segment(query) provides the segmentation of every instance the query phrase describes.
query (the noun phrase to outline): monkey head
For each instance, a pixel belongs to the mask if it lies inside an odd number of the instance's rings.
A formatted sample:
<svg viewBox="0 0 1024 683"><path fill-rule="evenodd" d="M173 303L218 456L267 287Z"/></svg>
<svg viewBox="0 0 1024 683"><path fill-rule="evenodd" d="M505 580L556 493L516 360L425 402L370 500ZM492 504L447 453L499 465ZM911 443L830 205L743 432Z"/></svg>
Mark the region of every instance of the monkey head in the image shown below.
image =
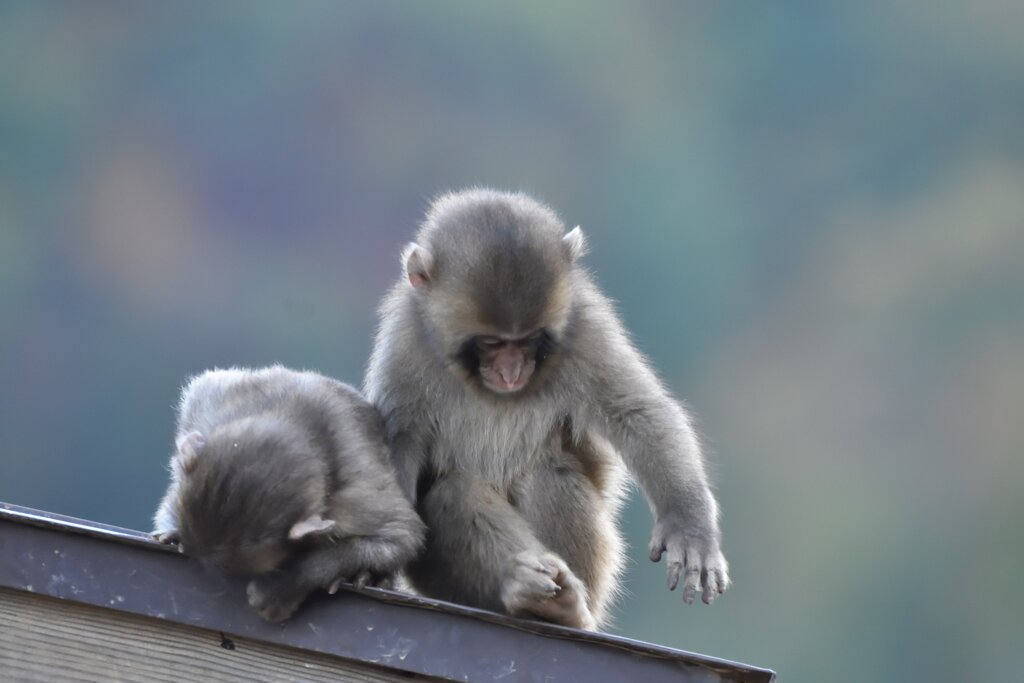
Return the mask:
<svg viewBox="0 0 1024 683"><path fill-rule="evenodd" d="M300 543L331 531L335 523L320 516L326 495L324 466L300 434L270 416L242 419L207 436L195 431L180 438L172 465L180 482L177 502L180 545L182 551L200 560L205 566L225 574L250 576L262 574L278 568Z"/></svg>
<svg viewBox="0 0 1024 683"><path fill-rule="evenodd" d="M561 221L551 210L525 195L483 190L473 190L440 197L432 206L416 239L403 251L403 262L410 292L418 304L429 341L451 369L474 386L494 395L516 394L539 383L543 367L562 348L572 315L574 263L584 250L584 238L579 226L567 233Z"/></svg>

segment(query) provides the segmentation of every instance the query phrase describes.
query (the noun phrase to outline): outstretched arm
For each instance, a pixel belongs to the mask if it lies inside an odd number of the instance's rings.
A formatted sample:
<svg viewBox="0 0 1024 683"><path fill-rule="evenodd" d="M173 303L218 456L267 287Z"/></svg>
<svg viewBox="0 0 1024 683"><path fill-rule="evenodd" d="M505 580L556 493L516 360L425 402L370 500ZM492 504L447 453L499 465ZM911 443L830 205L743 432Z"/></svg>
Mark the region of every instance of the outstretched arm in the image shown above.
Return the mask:
<svg viewBox="0 0 1024 683"><path fill-rule="evenodd" d="M610 318L611 333L606 335L602 358L593 360L597 365L592 393L607 437L618 450L642 488L655 519L650 546L651 560L656 562L667 554L668 587L674 590L682 573L684 577L683 600L692 603L698 586L702 589L704 602L710 604L729 584L727 563L721 551L717 503L709 485L699 442L689 415L666 391L640 354L625 337L617 320Z"/></svg>

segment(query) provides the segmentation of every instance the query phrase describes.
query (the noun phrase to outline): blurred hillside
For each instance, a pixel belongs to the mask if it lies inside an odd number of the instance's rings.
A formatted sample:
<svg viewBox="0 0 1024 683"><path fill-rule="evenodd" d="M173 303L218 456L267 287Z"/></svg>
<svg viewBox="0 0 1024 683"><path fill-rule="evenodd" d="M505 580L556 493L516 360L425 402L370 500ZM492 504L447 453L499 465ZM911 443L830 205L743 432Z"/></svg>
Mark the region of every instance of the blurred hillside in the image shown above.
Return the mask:
<svg viewBox="0 0 1024 683"><path fill-rule="evenodd" d="M677 3L666 1L610 3L246 3L2 2L0 15L0 499L145 530L165 483L174 405L183 378L206 367L277 362L322 370L358 385L370 348L378 299L399 273L398 256L434 193L475 183L533 192L588 233L592 269L671 388L695 409L712 452L735 588L713 607L687 606L664 590L664 567L645 560L650 517L638 496L624 520L634 559L616 630L624 635L776 668L785 681L1016 680L1024 668L1024 502L1024 40L1024 4L1008 2Z"/></svg>

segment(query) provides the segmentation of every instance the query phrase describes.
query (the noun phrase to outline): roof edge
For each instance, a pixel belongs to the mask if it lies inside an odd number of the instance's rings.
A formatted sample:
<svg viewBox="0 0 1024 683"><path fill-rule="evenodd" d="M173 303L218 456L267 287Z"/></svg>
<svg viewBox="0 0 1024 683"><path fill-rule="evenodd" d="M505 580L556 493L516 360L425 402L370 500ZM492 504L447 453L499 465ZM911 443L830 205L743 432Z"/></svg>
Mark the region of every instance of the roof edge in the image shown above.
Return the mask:
<svg viewBox="0 0 1024 683"><path fill-rule="evenodd" d="M583 668L608 674L616 668L647 680L678 680L689 669L709 670L728 680L766 682L774 680L775 672L749 665L603 633L593 633L383 589L347 587L334 596L317 594L284 626L263 623L246 604L244 582L207 573L195 563L142 532L0 502L0 535L3 539L5 562L0 564L0 586L194 626L276 644L302 648L425 675L471 679L494 675L494 660L520 661L520 666L542 666L547 657L564 667L571 661L590 662ZM466 646L491 655L484 657L466 652ZM462 638L458 646L445 640L445 635Z"/></svg>

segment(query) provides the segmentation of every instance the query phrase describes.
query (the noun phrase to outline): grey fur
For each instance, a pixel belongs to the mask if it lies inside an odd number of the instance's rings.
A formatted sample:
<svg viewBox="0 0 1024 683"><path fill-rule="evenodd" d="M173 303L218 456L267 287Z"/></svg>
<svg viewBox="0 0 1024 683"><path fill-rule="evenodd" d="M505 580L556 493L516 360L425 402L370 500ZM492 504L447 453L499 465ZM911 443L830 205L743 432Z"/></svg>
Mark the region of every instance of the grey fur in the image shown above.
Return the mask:
<svg viewBox="0 0 1024 683"><path fill-rule="evenodd" d="M431 596L592 629L607 623L623 565L623 543L615 523L625 492L625 465L642 487L656 521L649 549L655 562L666 552L670 589L684 575L684 600L691 603L698 588L708 604L729 585L727 565L720 548L717 504L710 488L699 443L686 410L672 398L628 338L611 305L576 260L585 249L579 230L569 232L551 210L525 195L478 189L443 196L433 204L415 242L405 249L407 274L389 293L382 304L380 325L365 381L365 395L381 412L401 484L429 527L426 551L407 571L415 588ZM511 337L528 333L541 324L552 330L556 349L523 390L502 396L482 388L456 361L457 350L468 336L499 331Z"/></svg>
<svg viewBox="0 0 1024 683"><path fill-rule="evenodd" d="M175 452L171 461L172 482L156 513L154 536L166 542L180 542L182 550L220 571L254 576L247 590L250 603L268 621L287 619L311 591L333 589L342 581L386 585L423 546L424 526L398 487L385 444L379 413L353 388L321 375L276 366L259 370L237 369L207 371L193 378L184 389L180 403Z"/></svg>

